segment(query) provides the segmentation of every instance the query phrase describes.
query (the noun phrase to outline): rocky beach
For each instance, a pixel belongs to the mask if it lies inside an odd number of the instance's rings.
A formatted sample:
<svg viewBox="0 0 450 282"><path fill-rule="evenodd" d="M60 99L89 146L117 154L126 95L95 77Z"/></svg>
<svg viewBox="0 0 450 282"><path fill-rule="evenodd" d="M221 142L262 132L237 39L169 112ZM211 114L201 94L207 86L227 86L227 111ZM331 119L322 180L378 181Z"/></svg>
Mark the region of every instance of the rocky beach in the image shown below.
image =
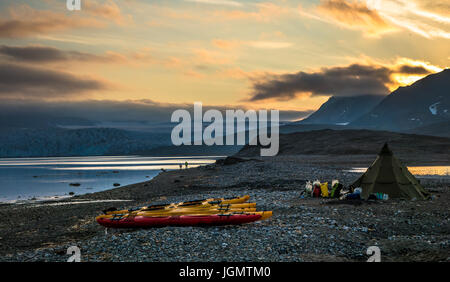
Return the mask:
<svg viewBox="0 0 450 282"><path fill-rule="evenodd" d="M81 261L237 261L367 261L366 251L369 246L380 247L382 261L450 261L450 228L448 212L448 204L450 200L450 176L419 176L422 185L433 194L432 199L425 201L392 200L367 202L357 201L340 201L331 199L301 198L306 180L331 181L338 178L345 186L350 184L361 174L347 171L350 167L368 167L376 155L283 155L269 158L228 158L217 163L195 168L162 172L152 180L96 193L80 195L59 201L19 204L1 204L0 209L0 261L68 261L67 247L78 246L81 252ZM274 214L271 219L238 226L204 227L169 227L148 229L120 230L106 229L95 223L95 217L111 206L131 208L143 205L216 197L244 195L249 194L259 210L272 210ZM445 156L436 155L430 163L430 158L401 159L407 165L446 165Z"/></svg>

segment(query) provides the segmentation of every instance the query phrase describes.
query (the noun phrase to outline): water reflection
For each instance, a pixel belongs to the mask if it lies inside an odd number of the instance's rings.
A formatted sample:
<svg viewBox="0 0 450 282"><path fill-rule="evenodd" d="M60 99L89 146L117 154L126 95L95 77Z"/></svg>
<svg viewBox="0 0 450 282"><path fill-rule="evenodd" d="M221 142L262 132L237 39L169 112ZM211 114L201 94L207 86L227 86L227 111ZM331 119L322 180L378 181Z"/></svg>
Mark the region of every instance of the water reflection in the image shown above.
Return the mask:
<svg viewBox="0 0 450 282"><path fill-rule="evenodd" d="M94 157L64 157L42 158L0 158L0 201L6 201L20 199L38 198L54 196L67 196L71 192L81 194L95 192L113 188L116 182L121 186L150 180L164 169L169 170L184 168L187 161L189 168L212 163L222 156L180 157L152 157L130 156L96 156Z"/></svg>
<svg viewBox="0 0 450 282"><path fill-rule="evenodd" d="M432 175L445 176L449 176L450 174L450 166L409 166L408 169L413 175ZM366 168L354 167L356 168L352 168L349 170L343 170L347 172L358 173L363 173L368 169Z"/></svg>

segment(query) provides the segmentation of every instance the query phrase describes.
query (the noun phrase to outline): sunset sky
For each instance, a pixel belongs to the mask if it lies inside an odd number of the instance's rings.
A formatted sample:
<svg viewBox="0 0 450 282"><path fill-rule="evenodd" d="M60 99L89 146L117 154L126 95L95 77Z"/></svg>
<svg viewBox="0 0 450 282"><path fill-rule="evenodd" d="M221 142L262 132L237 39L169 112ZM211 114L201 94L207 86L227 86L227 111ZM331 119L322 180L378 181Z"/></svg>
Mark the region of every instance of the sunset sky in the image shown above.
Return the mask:
<svg viewBox="0 0 450 282"><path fill-rule="evenodd" d="M338 0L278 1L198 0L142 1L136 0L82 0L82 11L67 11L65 0L44 0L40 1L2 0L0 4L0 99L9 103L74 103L95 102L136 104L153 107L176 106L200 101L207 106L259 108L273 108L295 113L291 116L295 120L316 109L332 95L343 96L370 94L386 95L401 85L407 85L428 74L440 71L450 66L450 2L446 0L372 0L364 1Z"/></svg>

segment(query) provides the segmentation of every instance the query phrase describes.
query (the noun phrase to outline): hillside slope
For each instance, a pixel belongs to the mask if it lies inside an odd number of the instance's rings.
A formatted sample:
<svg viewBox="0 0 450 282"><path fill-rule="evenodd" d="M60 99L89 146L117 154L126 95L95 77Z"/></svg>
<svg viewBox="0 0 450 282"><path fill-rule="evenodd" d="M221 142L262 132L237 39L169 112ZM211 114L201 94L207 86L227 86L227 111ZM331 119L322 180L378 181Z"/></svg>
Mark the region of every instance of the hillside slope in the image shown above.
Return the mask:
<svg viewBox="0 0 450 282"><path fill-rule="evenodd" d="M302 124L347 124L359 118L373 109L385 96L381 95L360 95L362 96L346 97L338 97L332 96L315 112L305 119L300 122Z"/></svg>
<svg viewBox="0 0 450 282"><path fill-rule="evenodd" d="M385 98L371 111L349 125L367 128L397 131L403 131L440 122L450 121L450 69L447 69L442 72L430 75L406 87L400 87Z"/></svg>
<svg viewBox="0 0 450 282"><path fill-rule="evenodd" d="M437 136L444 137L449 137L450 139L450 120L446 121L434 123L430 125L421 126L407 131L406 133Z"/></svg>
<svg viewBox="0 0 450 282"><path fill-rule="evenodd" d="M375 154L379 151L384 143L388 142L394 153L414 157L415 154L426 155L440 155L450 160L450 138L419 135L389 132L385 131L359 130L330 130L322 130L284 134L280 134L280 140L279 155L336 155ZM241 157L257 157L260 153L260 146L246 146L235 155Z"/></svg>

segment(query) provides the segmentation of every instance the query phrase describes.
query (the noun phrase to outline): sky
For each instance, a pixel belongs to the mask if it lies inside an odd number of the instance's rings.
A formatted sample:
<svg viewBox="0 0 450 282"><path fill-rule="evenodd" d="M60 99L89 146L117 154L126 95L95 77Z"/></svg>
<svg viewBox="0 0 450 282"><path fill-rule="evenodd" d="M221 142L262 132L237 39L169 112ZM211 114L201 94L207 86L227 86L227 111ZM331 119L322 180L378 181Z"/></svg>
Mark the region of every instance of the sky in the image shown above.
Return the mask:
<svg viewBox="0 0 450 282"><path fill-rule="evenodd" d="M199 101L211 108L279 109L290 119L300 119L315 110L331 96L386 95L400 86L408 85L429 74L441 71L450 66L450 2L446 0L307 0L303 1L277 0L271 1L239 0L81 0L81 11L67 11L65 0L1 0L0 5L0 102L6 105L66 106L97 109L102 105L152 111L185 107Z"/></svg>

